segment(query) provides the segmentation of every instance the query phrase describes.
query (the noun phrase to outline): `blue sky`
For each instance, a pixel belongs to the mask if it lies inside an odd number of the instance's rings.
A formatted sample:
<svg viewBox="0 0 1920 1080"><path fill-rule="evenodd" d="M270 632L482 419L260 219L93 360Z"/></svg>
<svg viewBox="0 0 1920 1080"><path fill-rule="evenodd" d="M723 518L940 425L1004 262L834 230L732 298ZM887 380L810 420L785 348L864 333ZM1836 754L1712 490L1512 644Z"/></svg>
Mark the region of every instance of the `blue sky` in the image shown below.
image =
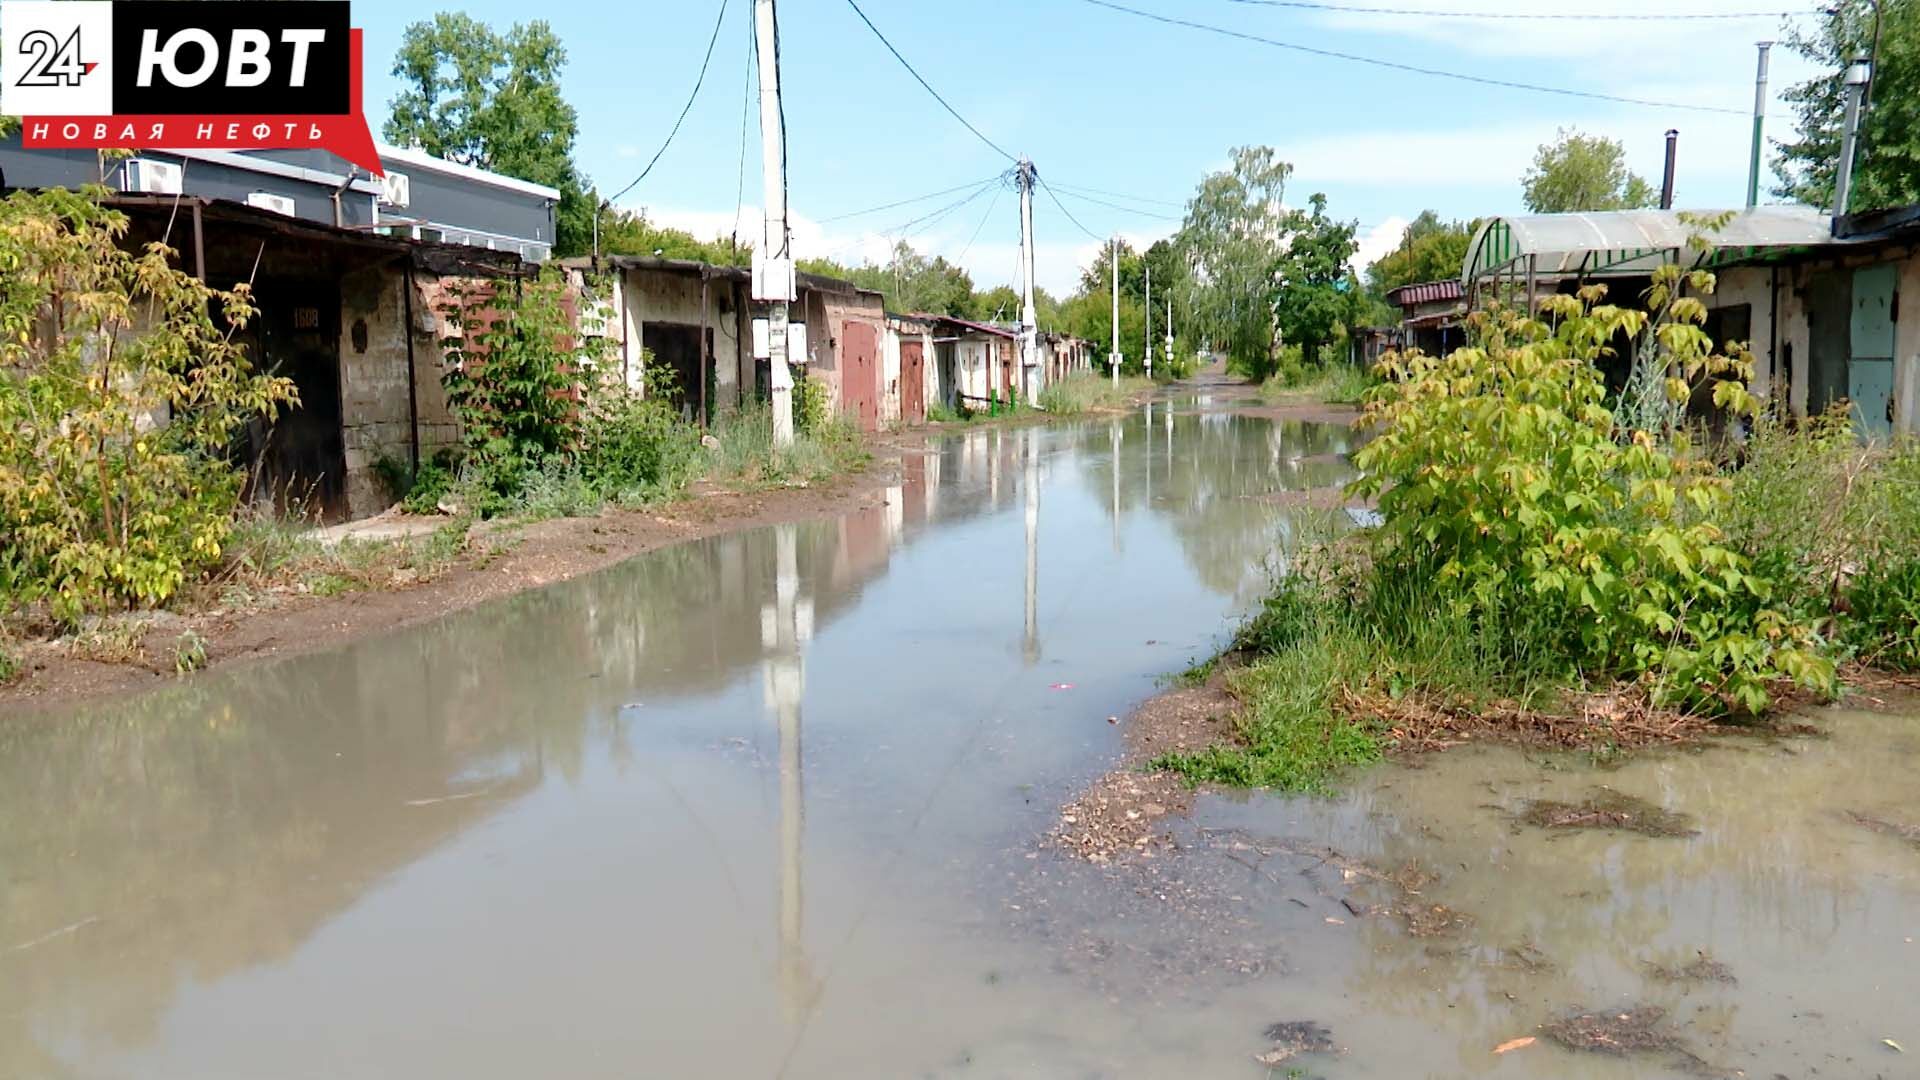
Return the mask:
<svg viewBox="0 0 1920 1080"><path fill-rule="evenodd" d="M997 144L1034 159L1044 178L1061 185L1125 193L1142 213L1128 213L1069 196L1065 205L1091 231L1146 242L1173 230L1181 202L1205 172L1222 167L1233 145L1269 144L1296 167L1287 202L1324 190L1334 213L1362 223L1363 257L1391 247L1405 221L1426 207L1453 218L1520 211L1520 178L1538 145L1569 125L1622 139L1634 169L1657 184L1666 128L1681 130L1676 205L1699 208L1738 206L1744 194L1756 41L1781 37L1778 17L1708 22L1500 22L1319 12L1216 0L1123 0L1128 6L1304 45L1499 79L1731 110L1723 113L1640 106L1483 86L1304 54L1151 22L1079 0L862 0L861 7L935 88ZM880 259L901 227L968 194L962 192L874 214L824 220L993 176L1008 163L948 116L867 31L845 0L789 0L780 6L792 207L800 254ZM661 143L692 87L720 0L565 3L537 9L503 0L468 0L463 9L500 27L536 14L549 20L570 51L564 89L581 114L578 161L605 193L625 187ZM704 236L727 232L735 218L752 0L730 0L706 84L677 138L653 173L621 203ZM1013 278L1019 223L1010 192L984 195L905 234L917 248L961 259L982 287ZM1798 0L1673 0L1344 0L1350 4L1458 11L1739 12L1802 7ZM396 87L387 70L406 23L432 15L430 5L360 3L354 21L367 30L367 110L376 130ZM1098 246L1043 195L1036 200L1037 281L1056 292L1069 291ZM749 117L741 234L758 234L758 128ZM1777 91L1809 74L1797 56L1774 49L1771 135L1788 131Z"/></svg>

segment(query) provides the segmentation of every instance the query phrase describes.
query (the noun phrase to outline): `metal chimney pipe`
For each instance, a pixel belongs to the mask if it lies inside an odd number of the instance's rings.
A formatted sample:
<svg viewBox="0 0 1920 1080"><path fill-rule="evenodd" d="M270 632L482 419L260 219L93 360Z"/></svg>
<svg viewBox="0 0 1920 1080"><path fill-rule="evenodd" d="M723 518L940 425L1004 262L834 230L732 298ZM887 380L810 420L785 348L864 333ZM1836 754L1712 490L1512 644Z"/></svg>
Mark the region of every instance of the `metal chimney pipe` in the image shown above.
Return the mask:
<svg viewBox="0 0 1920 1080"><path fill-rule="evenodd" d="M1757 205L1759 175L1763 157L1764 139L1763 135L1765 112L1767 101L1769 57L1772 41L1757 42L1758 59L1755 100L1753 114L1752 143L1746 205L1750 209Z"/></svg>
<svg viewBox="0 0 1920 1080"><path fill-rule="evenodd" d="M1845 215L1848 211L1862 96L1871 76L1871 62L1865 58L1856 58L1850 65L1845 76L1846 106L1841 152L1836 174L1833 215L1836 219Z"/></svg>
<svg viewBox="0 0 1920 1080"><path fill-rule="evenodd" d="M1665 161L1660 202L1660 209L1670 210L1673 204L1677 151L1677 142L1679 135L1678 129L1669 129L1666 133Z"/></svg>

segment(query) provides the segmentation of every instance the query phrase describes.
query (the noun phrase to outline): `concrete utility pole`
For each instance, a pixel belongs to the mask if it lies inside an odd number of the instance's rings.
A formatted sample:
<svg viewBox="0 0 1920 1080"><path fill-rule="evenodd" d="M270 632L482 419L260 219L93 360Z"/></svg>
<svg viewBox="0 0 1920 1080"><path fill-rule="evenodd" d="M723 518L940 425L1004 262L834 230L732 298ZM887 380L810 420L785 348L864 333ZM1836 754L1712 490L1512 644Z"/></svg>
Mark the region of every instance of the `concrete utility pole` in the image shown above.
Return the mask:
<svg viewBox="0 0 1920 1080"><path fill-rule="evenodd" d="M1165 343L1164 355L1168 363L1172 365L1174 358L1174 331L1171 319L1171 298L1169 293L1165 300L1165 317L1164 321ZM1169 368L1177 375L1178 368Z"/></svg>
<svg viewBox="0 0 1920 1080"><path fill-rule="evenodd" d="M1836 180L1833 214L1836 218L1846 214L1848 209L1862 97L1871 77L1871 62L1865 58L1856 58L1850 65L1845 76L1846 107L1842 144Z"/></svg>
<svg viewBox="0 0 1920 1080"><path fill-rule="evenodd" d="M1119 383L1121 360L1119 325L1118 242L1118 237L1114 237L1111 247L1112 321L1110 361L1110 369L1112 384L1117 387Z"/></svg>
<svg viewBox="0 0 1920 1080"><path fill-rule="evenodd" d="M762 137L764 224L762 243L754 254L753 298L768 305L766 317L773 446L787 448L793 443L792 384L788 350L789 303L797 298L787 216L784 119L781 106L778 61L778 31L774 0L755 0L755 23L760 91L760 122Z"/></svg>
<svg viewBox="0 0 1920 1080"><path fill-rule="evenodd" d="M1034 296L1035 263L1033 233L1032 195L1036 171L1031 161L1023 158L1017 167L1021 222L1022 309L1021 314L1020 343L1022 371L1022 393L1030 402L1036 394L1039 358L1037 347L1037 311Z"/></svg>
<svg viewBox="0 0 1920 1080"><path fill-rule="evenodd" d="M1151 268L1149 263L1145 268L1145 311L1146 317L1144 349L1144 374L1151 379L1153 361L1152 350L1153 340L1151 322Z"/></svg>
<svg viewBox="0 0 1920 1080"><path fill-rule="evenodd" d="M1747 189L1746 206L1751 209L1757 205L1759 176L1763 155L1763 135L1765 111L1767 102L1769 55L1772 41L1757 42L1758 57L1749 176Z"/></svg>

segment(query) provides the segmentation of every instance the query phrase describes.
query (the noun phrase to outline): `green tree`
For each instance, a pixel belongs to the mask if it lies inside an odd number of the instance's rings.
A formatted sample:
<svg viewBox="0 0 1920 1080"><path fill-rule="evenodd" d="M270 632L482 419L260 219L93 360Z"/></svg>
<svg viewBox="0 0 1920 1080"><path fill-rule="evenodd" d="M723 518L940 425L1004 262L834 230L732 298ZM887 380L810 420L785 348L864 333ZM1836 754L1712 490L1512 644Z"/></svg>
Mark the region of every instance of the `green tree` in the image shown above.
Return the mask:
<svg viewBox="0 0 1920 1080"><path fill-rule="evenodd" d="M1380 296L1403 285L1458 278L1472 237L1481 222L1443 222L1434 210L1423 210L1406 228L1399 246L1368 266L1366 273L1368 289Z"/></svg>
<svg viewBox="0 0 1920 1080"><path fill-rule="evenodd" d="M1824 71L1782 93L1797 115L1797 139L1773 141L1779 152L1774 162L1775 194L1820 207L1832 206L1845 103L1843 74L1851 59L1873 53L1874 5L1868 0L1840 0L1826 19L1789 28L1786 45ZM1874 209L1920 202L1920 7L1909 3L1881 3L1877 64L1871 91L1871 107L1863 117L1849 209Z"/></svg>
<svg viewBox="0 0 1920 1080"><path fill-rule="evenodd" d="M688 231L652 223L643 214L614 209L603 211L600 224L600 251L612 255L657 255L666 258L693 260L719 265L747 266L751 264L752 246L734 241L702 241Z"/></svg>
<svg viewBox="0 0 1920 1080"><path fill-rule="evenodd" d="M1216 347L1225 347L1236 362L1251 370L1264 371L1273 363L1272 272L1285 251L1288 216L1281 202L1293 166L1279 159L1272 147L1241 147L1233 149L1231 168L1205 176L1191 200L1177 243L1191 274L1190 318Z"/></svg>
<svg viewBox="0 0 1920 1080"><path fill-rule="evenodd" d="M1299 345L1310 364L1318 358L1321 346L1330 343L1352 321L1361 293L1348 265L1357 249L1355 221L1338 221L1326 215L1327 197L1317 192L1310 198L1310 211L1289 214L1287 247L1275 264L1273 275L1276 285L1273 303L1274 320L1286 342Z"/></svg>
<svg viewBox="0 0 1920 1080"><path fill-rule="evenodd" d="M596 197L573 162L578 113L561 95L559 81L567 51L545 20L515 25L503 33L463 13L444 13L407 27L391 72L405 87L394 99L382 133L389 142L418 148L439 157L560 189L562 194L556 217L555 252L563 256L589 251Z"/></svg>
<svg viewBox="0 0 1920 1080"><path fill-rule="evenodd" d="M1618 140L1581 134L1577 129L1561 129L1554 143L1541 145L1528 172L1523 177L1523 202L1535 214L1646 208L1658 204L1658 194L1646 181L1626 168L1624 146Z"/></svg>

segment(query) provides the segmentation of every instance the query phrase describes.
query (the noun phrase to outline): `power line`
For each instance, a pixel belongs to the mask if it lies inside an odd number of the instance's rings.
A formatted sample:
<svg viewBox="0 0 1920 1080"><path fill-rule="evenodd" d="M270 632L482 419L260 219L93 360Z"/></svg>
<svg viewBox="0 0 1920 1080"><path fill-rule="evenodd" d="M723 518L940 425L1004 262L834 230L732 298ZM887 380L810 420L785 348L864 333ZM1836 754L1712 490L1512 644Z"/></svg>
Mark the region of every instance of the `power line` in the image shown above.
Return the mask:
<svg viewBox="0 0 1920 1080"><path fill-rule="evenodd" d="M1405 72L1503 88L1658 108L1746 116L1748 110L1637 98L1491 78L1425 67L1299 44L1146 11L1105 0L1082 0L1089 4L1167 25L1178 26L1291 51Z"/></svg>
<svg viewBox="0 0 1920 1080"><path fill-rule="evenodd" d="M1343 14L1429 17L1470 20L1579 21L1729 21L1804 17L1805 12L1777 11L1751 11L1710 13L1688 12L1620 13L1596 12L1524 12L1460 11L1356 6L1307 0L1227 0L1242 5L1307 10Z"/></svg>
<svg viewBox="0 0 1920 1080"><path fill-rule="evenodd" d="M1136 202L1148 203L1184 209L1187 205L1185 201L1169 200L1142 196L1085 186L1061 184L1054 185L1061 191L1069 193L1100 195Z"/></svg>
<svg viewBox="0 0 1920 1080"><path fill-rule="evenodd" d="M1013 155L991 140L963 116L925 80L880 31L861 9L855 0L848 0L849 5L867 27L895 58L944 109L986 145L1010 161L1017 160Z"/></svg>
<svg viewBox="0 0 1920 1080"><path fill-rule="evenodd" d="M1080 194L1063 188L1063 192L1070 198L1159 221L1176 221L1181 219L1168 216L1160 212L1131 207Z"/></svg>
<svg viewBox="0 0 1920 1080"><path fill-rule="evenodd" d="M691 109L704 82L725 15L730 0L721 0L720 7L695 84L668 135L647 165L636 178L607 201L616 201L645 179L668 149Z"/></svg>
<svg viewBox="0 0 1920 1080"><path fill-rule="evenodd" d="M994 197L989 203L987 210L983 215L966 244L955 258L954 262L957 266L970 251L997 207L1000 196L1004 188L996 188Z"/></svg>
<svg viewBox="0 0 1920 1080"><path fill-rule="evenodd" d="M910 221L892 230L887 230L887 234L900 234L904 239L925 231L939 220L979 198L989 190L999 190L1005 174L990 179L962 198Z"/></svg>
<svg viewBox="0 0 1920 1080"><path fill-rule="evenodd" d="M1002 179L1006 174L1002 173L986 179L972 181L949 188L881 205L844 213L820 219L818 223L823 224L903 206L959 191L967 190Z"/></svg>
<svg viewBox="0 0 1920 1080"><path fill-rule="evenodd" d="M736 182L736 209L733 221L733 236L737 239L744 202L744 168L747 155L749 122L753 93L757 79L757 35L751 8L747 8L748 47L746 51L747 62L744 83L739 161Z"/></svg>
<svg viewBox="0 0 1920 1080"><path fill-rule="evenodd" d="M1078 220L1060 199L1051 186L1043 178L1036 174L1039 185L1070 222L1091 238L1100 243L1106 243L1109 238L1098 235Z"/></svg>

